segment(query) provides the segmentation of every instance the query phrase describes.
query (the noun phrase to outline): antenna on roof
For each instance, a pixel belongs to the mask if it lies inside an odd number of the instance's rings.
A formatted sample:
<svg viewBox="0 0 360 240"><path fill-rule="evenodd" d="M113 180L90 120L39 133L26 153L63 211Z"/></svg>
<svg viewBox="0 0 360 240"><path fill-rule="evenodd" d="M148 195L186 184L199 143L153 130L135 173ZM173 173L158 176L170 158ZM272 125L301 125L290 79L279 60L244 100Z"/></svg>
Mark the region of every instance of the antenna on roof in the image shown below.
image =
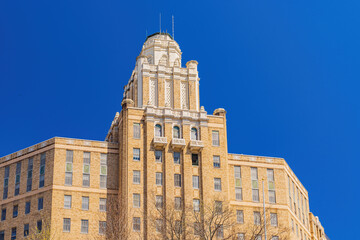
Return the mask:
<svg viewBox="0 0 360 240"><path fill-rule="evenodd" d="M161 35L161 12L159 16L159 21L160 33Z"/></svg>
<svg viewBox="0 0 360 240"><path fill-rule="evenodd" d="M174 15L172 15L172 36L175 41L174 27Z"/></svg>

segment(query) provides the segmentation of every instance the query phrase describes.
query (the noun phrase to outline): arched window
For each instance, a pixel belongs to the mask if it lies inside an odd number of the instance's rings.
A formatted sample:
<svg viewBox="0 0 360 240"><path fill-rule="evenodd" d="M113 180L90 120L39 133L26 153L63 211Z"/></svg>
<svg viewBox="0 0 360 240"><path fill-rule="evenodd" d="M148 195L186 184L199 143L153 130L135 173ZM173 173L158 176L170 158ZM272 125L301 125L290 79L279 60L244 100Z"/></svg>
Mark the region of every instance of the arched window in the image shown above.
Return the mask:
<svg viewBox="0 0 360 240"><path fill-rule="evenodd" d="M180 128L178 126L174 126L173 129L173 138L180 138Z"/></svg>
<svg viewBox="0 0 360 240"><path fill-rule="evenodd" d="M191 140L198 140L198 133L196 128L191 128Z"/></svg>
<svg viewBox="0 0 360 240"><path fill-rule="evenodd" d="M161 137L162 135L162 126L160 124L156 124L155 127L155 136L157 137Z"/></svg>

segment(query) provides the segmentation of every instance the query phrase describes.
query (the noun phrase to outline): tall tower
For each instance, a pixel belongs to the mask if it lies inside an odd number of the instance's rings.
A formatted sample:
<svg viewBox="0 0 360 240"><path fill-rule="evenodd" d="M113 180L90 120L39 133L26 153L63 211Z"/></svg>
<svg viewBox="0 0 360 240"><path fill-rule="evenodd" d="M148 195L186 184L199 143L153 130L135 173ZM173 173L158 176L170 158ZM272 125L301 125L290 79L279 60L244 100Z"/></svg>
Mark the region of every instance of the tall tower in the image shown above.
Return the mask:
<svg viewBox="0 0 360 240"><path fill-rule="evenodd" d="M178 45L169 34L161 33L156 33L147 38L137 59L135 67L128 83L124 88L124 92L121 112L117 113L105 140L119 143L119 195L122 203L122 207L127 213L131 222L138 221L140 225L139 232L144 238L149 238L155 231L149 217L156 202L162 202L163 206L172 208L179 203L183 206L191 206L198 201L204 202L208 199L227 199L228 192L227 179L227 146L225 109L216 109L213 115L208 115L204 108L200 107L199 94L199 80L196 61L188 61L184 69L181 64L181 51ZM223 168L213 169L213 160L214 156L222 160ZM214 179L218 179L219 191L214 191Z"/></svg>

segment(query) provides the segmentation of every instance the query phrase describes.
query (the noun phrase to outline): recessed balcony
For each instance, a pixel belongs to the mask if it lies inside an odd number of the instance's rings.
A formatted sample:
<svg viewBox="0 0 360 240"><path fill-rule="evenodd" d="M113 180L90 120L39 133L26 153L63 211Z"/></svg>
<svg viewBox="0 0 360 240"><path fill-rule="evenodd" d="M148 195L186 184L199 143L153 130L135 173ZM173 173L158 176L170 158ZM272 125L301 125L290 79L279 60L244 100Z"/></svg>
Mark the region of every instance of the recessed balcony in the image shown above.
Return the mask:
<svg viewBox="0 0 360 240"><path fill-rule="evenodd" d="M204 146L202 141L200 140L191 140L189 144L189 147L191 151L196 151L198 152L202 150Z"/></svg>
<svg viewBox="0 0 360 240"><path fill-rule="evenodd" d="M179 138L173 138L171 144L173 149L182 149L186 146L185 139Z"/></svg>
<svg viewBox="0 0 360 240"><path fill-rule="evenodd" d="M167 138L165 137L161 137L155 136L153 140L153 144L155 148L164 148L167 144Z"/></svg>

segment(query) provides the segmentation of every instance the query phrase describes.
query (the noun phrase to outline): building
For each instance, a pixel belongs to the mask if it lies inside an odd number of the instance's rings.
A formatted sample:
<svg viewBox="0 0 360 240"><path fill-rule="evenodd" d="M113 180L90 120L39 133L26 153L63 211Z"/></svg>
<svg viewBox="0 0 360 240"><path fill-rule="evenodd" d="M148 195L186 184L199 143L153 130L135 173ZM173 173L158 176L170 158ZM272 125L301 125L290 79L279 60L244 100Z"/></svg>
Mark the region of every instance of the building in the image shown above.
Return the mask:
<svg viewBox="0 0 360 240"><path fill-rule="evenodd" d="M124 92L121 112L116 114L104 142L56 137L9 155L0 158L0 178L1 208L0 239L21 239L37 228L44 232L48 229L51 233L62 239L77 239L104 238L105 226L109 229L109 220L114 211L109 208L109 199L119 199L120 203L115 214L124 217L125 221L123 225L129 226L130 239L152 239L161 236L153 222L159 223L151 218L155 209L173 206L175 210L190 206L197 210L212 205L215 201L217 206L227 206L234 214L233 219L236 239L249 239L249 225L261 224L263 201L265 200L266 220L269 216L268 239L274 240L283 238L273 234L280 226L286 229L290 239L313 240L325 239L325 233L318 219L310 211L308 193L284 159L280 158L255 156L227 153L227 140L226 111L221 108L215 110L211 116L200 104L199 91L199 80L196 61L189 61L183 69L181 61L182 53L179 46L168 33L149 35L144 44L128 83L124 88ZM220 227L216 234L219 239L231 230ZM189 239L198 238L197 233L192 230ZM257 239L263 239L265 235L261 234Z"/></svg>

